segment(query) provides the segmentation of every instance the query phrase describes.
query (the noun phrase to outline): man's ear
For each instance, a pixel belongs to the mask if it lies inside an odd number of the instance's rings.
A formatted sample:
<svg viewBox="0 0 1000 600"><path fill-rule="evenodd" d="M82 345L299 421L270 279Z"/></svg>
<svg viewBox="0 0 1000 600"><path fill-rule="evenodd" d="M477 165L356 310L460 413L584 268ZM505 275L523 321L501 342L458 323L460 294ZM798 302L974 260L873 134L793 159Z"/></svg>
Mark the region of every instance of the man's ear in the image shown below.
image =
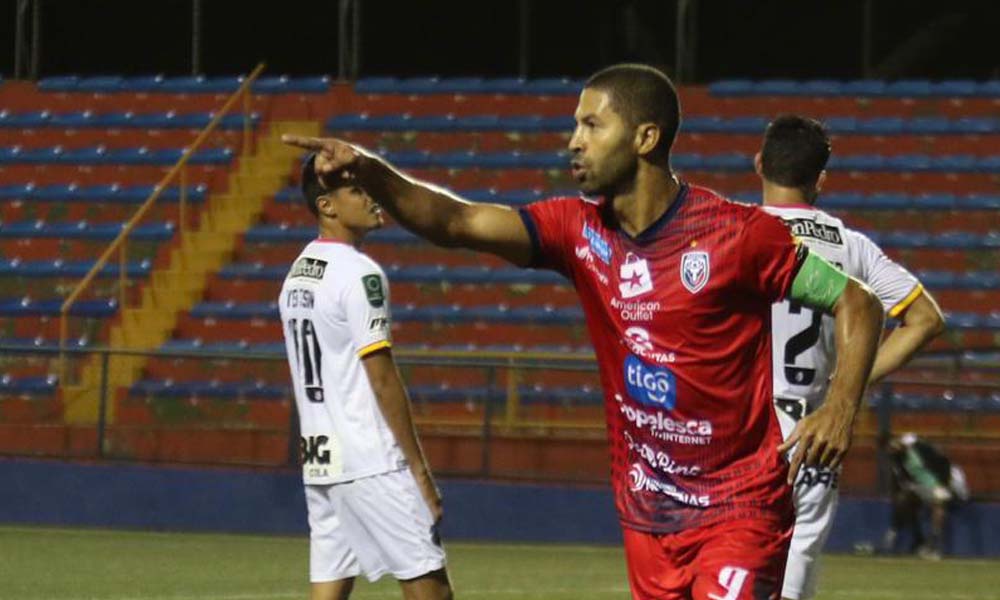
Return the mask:
<svg viewBox="0 0 1000 600"><path fill-rule="evenodd" d="M815 187L817 193L821 192L826 180L827 176L827 170L822 170L819 175Z"/></svg>
<svg viewBox="0 0 1000 600"><path fill-rule="evenodd" d="M754 157L754 165L755 171L759 176L763 177L762 166L762 156L761 152L757 152Z"/></svg>
<svg viewBox="0 0 1000 600"><path fill-rule="evenodd" d="M636 150L639 155L648 155L658 146L661 135L660 127L652 123L643 123L638 126L636 130L635 143Z"/></svg>
<svg viewBox="0 0 1000 600"><path fill-rule="evenodd" d="M318 197L316 203L318 211L320 214L329 218L336 218L337 215L333 200L330 195L325 195Z"/></svg>

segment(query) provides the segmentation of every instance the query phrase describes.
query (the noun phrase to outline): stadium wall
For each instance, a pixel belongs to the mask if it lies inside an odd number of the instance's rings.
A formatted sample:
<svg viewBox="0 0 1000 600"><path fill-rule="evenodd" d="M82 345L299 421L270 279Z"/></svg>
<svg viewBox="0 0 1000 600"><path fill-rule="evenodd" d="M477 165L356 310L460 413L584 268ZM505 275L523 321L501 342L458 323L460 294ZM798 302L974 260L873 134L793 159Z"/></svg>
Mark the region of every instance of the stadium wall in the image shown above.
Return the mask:
<svg viewBox="0 0 1000 600"><path fill-rule="evenodd" d="M0 523L121 528L146 530L211 531L301 535L307 532L304 498L299 473L289 472L77 463L3 458L0 462ZM614 544L621 542L609 489L458 480L441 481L446 509L442 529L446 539L465 540ZM969 556L1000 556L1000 540L985 532L1000 530L1000 503L975 503L960 508L951 518L947 546L949 554ZM876 543L888 523L889 509L885 500L843 498L828 549L837 552L849 552L859 545Z"/></svg>

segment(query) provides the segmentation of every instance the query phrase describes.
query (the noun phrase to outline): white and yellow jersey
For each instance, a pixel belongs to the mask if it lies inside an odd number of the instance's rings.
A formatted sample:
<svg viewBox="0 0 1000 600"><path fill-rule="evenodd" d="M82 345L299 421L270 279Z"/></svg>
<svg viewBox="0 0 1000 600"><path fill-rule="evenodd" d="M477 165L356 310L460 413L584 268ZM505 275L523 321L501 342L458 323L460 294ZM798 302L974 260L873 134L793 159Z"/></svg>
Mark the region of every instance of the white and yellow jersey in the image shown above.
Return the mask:
<svg viewBox="0 0 1000 600"><path fill-rule="evenodd" d="M846 227L841 220L815 208L765 206L764 210L782 219L792 231L809 249L850 275L867 284L881 300L889 317L897 317L923 292L918 280L904 268L887 257L880 248L864 234ZM824 401L829 380L836 363L833 317L793 302L786 300L772 306L773 383L775 398L806 400L810 413Z"/></svg>
<svg viewBox="0 0 1000 600"><path fill-rule="evenodd" d="M321 485L343 482L400 469L406 465L405 459L382 415L361 360L367 354L390 346L389 288L383 271L373 260L349 245L321 239L307 245L292 266L281 289L279 307L301 430L301 451L304 483Z"/></svg>

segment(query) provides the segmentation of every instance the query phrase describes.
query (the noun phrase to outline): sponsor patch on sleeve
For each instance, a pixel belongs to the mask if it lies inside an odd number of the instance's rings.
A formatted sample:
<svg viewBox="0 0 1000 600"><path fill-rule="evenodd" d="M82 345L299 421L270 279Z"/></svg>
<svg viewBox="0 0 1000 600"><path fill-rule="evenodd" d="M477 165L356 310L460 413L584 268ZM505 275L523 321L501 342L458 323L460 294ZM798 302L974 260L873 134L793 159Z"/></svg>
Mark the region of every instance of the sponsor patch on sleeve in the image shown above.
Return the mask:
<svg viewBox="0 0 1000 600"><path fill-rule="evenodd" d="M383 306L385 301L385 294L381 276L374 274L362 276L362 282L368 302L372 307L379 308Z"/></svg>

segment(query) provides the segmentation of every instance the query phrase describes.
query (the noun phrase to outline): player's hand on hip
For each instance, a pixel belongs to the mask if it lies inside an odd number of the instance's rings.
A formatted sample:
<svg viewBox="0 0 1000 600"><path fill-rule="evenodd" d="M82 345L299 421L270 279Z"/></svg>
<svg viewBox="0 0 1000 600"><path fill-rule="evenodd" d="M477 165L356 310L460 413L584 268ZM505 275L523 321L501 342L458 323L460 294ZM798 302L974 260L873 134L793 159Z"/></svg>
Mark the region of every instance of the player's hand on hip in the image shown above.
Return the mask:
<svg viewBox="0 0 1000 600"><path fill-rule="evenodd" d="M789 484L793 484L802 465L835 469L839 467L850 446L852 429L852 419L831 409L829 405L824 405L811 414L801 419L786 440L778 448L778 452L783 454L791 448L795 448L790 464L788 479Z"/></svg>
<svg viewBox="0 0 1000 600"><path fill-rule="evenodd" d="M316 156L314 164L315 171L321 177L337 170L353 167L364 153L358 148L342 140L334 138L319 138L284 134L281 139L285 144L314 152Z"/></svg>

